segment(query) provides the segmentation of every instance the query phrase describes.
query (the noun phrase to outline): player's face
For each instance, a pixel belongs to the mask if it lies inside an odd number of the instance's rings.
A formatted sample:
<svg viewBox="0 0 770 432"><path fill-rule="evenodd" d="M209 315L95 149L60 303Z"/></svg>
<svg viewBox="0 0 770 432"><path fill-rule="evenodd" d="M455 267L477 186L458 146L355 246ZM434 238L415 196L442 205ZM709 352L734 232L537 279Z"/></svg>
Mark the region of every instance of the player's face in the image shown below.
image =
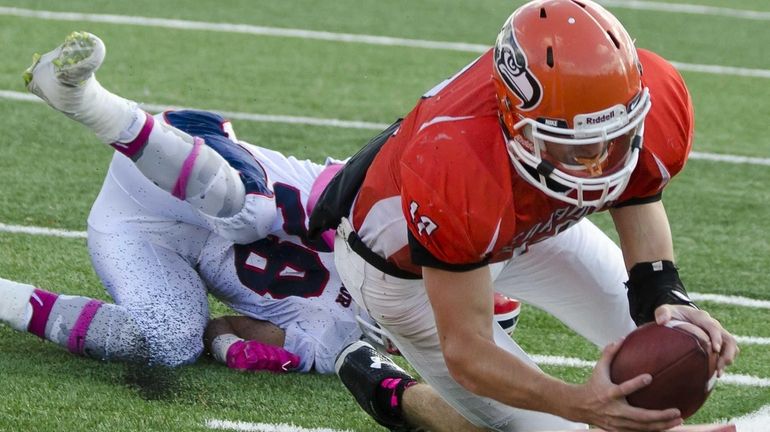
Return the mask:
<svg viewBox="0 0 770 432"><path fill-rule="evenodd" d="M592 142L583 144L566 144L545 140L539 143L543 159L547 160L562 171L574 176L584 178L591 178L610 175L622 168L631 148L631 142L636 131L633 130L625 134L609 140L598 139Z"/></svg>

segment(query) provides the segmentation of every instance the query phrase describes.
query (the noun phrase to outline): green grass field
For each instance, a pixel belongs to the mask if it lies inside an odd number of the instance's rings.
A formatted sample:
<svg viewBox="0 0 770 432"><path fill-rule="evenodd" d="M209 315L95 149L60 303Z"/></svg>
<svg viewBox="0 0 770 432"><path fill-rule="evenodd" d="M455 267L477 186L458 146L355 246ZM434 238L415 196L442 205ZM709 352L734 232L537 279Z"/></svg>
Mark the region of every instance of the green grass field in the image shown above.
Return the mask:
<svg viewBox="0 0 770 432"><path fill-rule="evenodd" d="M214 1L0 0L0 224L0 277L27 282L55 291L108 299L90 266L84 239L9 233L8 225L84 231L89 208L99 190L112 150L98 143L90 132L47 107L26 97L21 77L33 54L54 48L71 30L86 30L101 36L109 51L98 80L118 94L147 104L201 108L243 114L233 122L240 138L290 154L321 161L324 156L348 157L376 132L376 124L388 123L406 112L423 92L476 57L474 50L434 49L237 32L231 27L186 29L184 22L219 23L485 45L492 43L503 20L522 1L398 0L338 0L323 3L310 0ZM745 163L693 158L665 193L682 277L692 293L721 295L700 303L744 341L739 361L728 372L737 379L721 384L692 422L712 422L745 415L770 404L770 294L766 273L770 265L770 106L770 2L763 0L691 0L678 3L757 11L754 18L611 7L640 45L683 65L682 70L696 106L696 136L694 150L697 154L750 157ZM237 374L207 359L174 372L170 395L149 401L137 387L126 383L127 367L76 358L58 347L0 325L0 431L170 431L208 431L211 419L362 431L382 430L361 411L334 376ZM526 350L537 355L595 360L599 351L547 315L526 305L515 338ZM246 119L253 114L366 122L363 128L318 126ZM547 364L544 369L571 382L584 379L591 370ZM757 70L756 76L744 76L724 67L713 73L691 72L687 65L708 65ZM725 295L761 300L752 307L723 303ZM29 11L76 12L82 14L42 17ZM607 230L611 224L604 214L592 219ZM109 21L93 14L111 14L125 19ZM184 20L174 28L161 19ZM223 306L213 303L214 314L226 313Z"/></svg>

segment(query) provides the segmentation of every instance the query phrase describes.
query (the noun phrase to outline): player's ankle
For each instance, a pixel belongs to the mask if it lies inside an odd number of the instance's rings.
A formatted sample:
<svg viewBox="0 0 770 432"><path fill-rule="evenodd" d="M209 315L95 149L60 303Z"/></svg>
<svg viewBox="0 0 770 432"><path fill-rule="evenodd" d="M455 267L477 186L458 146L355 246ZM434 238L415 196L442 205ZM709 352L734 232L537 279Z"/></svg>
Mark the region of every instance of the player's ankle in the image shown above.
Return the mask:
<svg viewBox="0 0 770 432"><path fill-rule="evenodd" d="M403 397L405 390L413 385L417 384L417 381L413 379L395 378L386 378L379 383L375 395L375 402L381 413L386 414L390 417L403 420Z"/></svg>
<svg viewBox="0 0 770 432"><path fill-rule="evenodd" d="M137 103L119 96L105 89L93 76L86 85L90 87L85 90L80 111L73 118L80 122L93 131L101 141L107 144L120 141L132 141L138 134L144 122L144 112L139 108ZM131 136L132 132L136 134Z"/></svg>
<svg viewBox="0 0 770 432"><path fill-rule="evenodd" d="M127 118L129 118L127 125L117 134L117 138L107 143L115 149L115 150L133 159L141 155L141 151L149 141L149 137L155 122L154 118L149 114L137 107L135 108Z"/></svg>

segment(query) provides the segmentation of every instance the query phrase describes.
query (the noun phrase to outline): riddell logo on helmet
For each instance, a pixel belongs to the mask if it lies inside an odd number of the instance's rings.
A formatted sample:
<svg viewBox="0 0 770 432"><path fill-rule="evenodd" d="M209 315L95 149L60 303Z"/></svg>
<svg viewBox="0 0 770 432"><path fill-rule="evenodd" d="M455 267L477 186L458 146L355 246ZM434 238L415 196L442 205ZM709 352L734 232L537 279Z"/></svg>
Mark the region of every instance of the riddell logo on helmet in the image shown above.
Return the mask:
<svg viewBox="0 0 770 432"><path fill-rule="evenodd" d="M601 124L614 119L615 117L615 112L611 110L611 112L592 117L587 117L585 120L586 125L596 125Z"/></svg>

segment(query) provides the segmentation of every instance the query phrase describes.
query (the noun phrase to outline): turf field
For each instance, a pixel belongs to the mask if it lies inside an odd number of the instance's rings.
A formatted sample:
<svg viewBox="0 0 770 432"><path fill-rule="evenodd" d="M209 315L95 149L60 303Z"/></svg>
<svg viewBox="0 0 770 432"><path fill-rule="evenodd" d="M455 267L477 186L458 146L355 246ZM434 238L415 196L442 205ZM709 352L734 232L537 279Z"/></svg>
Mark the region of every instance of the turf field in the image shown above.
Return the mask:
<svg viewBox="0 0 770 432"><path fill-rule="evenodd" d="M88 131L25 94L21 77L33 54L54 48L71 30L86 30L103 37L109 52L98 79L108 88L157 110L170 105L224 111L233 121L240 138L287 153L320 161L326 155L346 158L383 126L406 112L423 92L476 57L484 46L492 43L503 20L522 1L473 0L340 0L321 2L309 0L215 1L0 0L0 263L0 277L31 283L55 291L108 299L90 267L83 234L87 212L98 191L112 151L99 143ZM607 1L641 47L649 48L676 62L691 90L696 109L696 135L693 157L665 194L682 277L697 300L741 339L742 355L693 422L714 422L751 414L770 404L770 302L767 272L770 265L770 3L765 0L682 0L678 3ZM334 376L236 374L207 359L152 381L167 384L168 392L149 394L134 384L135 370L74 357L58 347L0 325L0 430L115 431L205 431L220 427L260 431L322 428L357 431L382 430L358 408ZM599 352L546 314L525 306L515 337L551 373L570 381L584 380ZM606 216L593 218L601 227L611 227ZM212 301L216 315L226 311Z"/></svg>

